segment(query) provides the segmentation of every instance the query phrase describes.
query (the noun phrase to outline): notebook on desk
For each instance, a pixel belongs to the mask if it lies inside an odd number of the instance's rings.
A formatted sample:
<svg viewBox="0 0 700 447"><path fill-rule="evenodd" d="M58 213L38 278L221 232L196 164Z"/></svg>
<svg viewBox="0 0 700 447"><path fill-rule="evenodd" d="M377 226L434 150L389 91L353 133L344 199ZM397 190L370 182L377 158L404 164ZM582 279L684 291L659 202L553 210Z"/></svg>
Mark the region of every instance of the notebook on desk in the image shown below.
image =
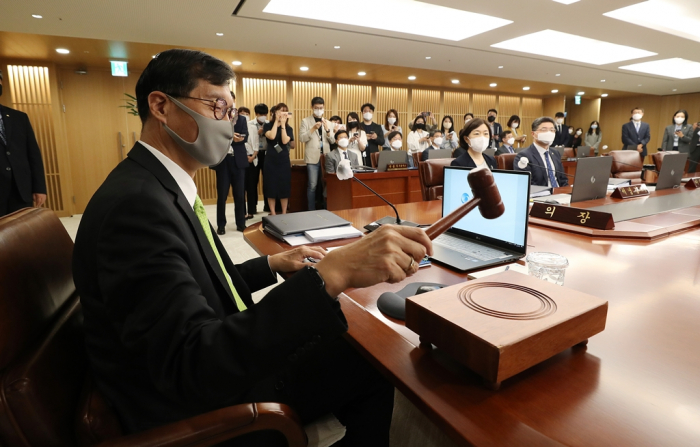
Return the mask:
<svg viewBox="0 0 700 447"><path fill-rule="evenodd" d="M273 215L262 217L262 223L263 229L270 230L274 233L284 236L301 233L308 231L350 225L352 223L327 210L316 210L311 211L292 213L280 215Z"/></svg>
<svg viewBox="0 0 700 447"><path fill-rule="evenodd" d="M505 213L496 219L484 219L477 209L468 214L452 227L433 241L433 255L431 259L461 271L467 271L513 262L523 257L526 251L530 173L522 171L506 171L494 170L493 174L505 208ZM443 207L442 216L446 215L472 198L472 192L468 185L467 176L471 169L459 167L444 167Z"/></svg>

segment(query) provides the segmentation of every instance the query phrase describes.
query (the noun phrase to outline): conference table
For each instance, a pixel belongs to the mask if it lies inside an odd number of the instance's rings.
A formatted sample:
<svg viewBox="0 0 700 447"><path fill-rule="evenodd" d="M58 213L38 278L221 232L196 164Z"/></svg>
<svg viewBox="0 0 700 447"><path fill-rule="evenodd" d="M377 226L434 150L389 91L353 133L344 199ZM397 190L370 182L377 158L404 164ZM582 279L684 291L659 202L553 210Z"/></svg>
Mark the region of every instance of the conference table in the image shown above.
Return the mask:
<svg viewBox="0 0 700 447"><path fill-rule="evenodd" d="M606 329L589 340L588 345L571 348L509 379L495 392L484 387L481 378L437 349L420 348L418 336L400 321L387 317L377 309L377 298L385 291L398 291L410 282L434 282L450 285L469 280L468 275L434 264L399 284L381 284L363 289L349 289L339 297L350 328L345 337L421 411L459 445L492 446L700 446L700 230L697 225L651 240L592 236L536 225L528 226L527 252L557 252L570 260L564 286L608 300L609 306ZM397 204L401 218L427 225L441 217L441 201ZM245 230L244 239L260 254L275 254L291 248L264 233L258 224ZM393 213L388 206L334 211L358 228ZM330 241L320 245L333 248L355 240Z"/></svg>

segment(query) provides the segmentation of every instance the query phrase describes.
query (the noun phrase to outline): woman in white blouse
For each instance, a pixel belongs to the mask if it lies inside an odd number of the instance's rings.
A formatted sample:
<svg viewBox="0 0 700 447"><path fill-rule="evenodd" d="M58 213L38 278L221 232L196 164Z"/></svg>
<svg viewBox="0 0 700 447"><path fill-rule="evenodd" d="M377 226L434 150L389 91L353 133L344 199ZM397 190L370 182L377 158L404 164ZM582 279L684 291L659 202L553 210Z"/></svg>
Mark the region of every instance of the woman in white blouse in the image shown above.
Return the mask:
<svg viewBox="0 0 700 447"><path fill-rule="evenodd" d="M430 146L429 138L429 134L425 129L425 119L423 115L418 115L415 119L411 127L412 131L408 134L407 141L409 158L413 157L413 153L421 153Z"/></svg>
<svg viewBox="0 0 700 447"><path fill-rule="evenodd" d="M459 144L458 134L458 130L455 129L453 117L449 116L445 116L442 120L441 128L440 129L444 137L440 149L448 149L453 150L457 148Z"/></svg>
<svg viewBox="0 0 700 447"><path fill-rule="evenodd" d="M346 118L346 126L349 136L348 150L355 153L363 165L367 166L371 166L371 159L367 156L365 151L367 144L367 137L365 131L359 127L359 117L357 113L351 111Z"/></svg>
<svg viewBox="0 0 700 447"><path fill-rule="evenodd" d="M516 115L512 115L507 123L507 127L510 128L513 137L516 143L518 148L520 148L522 143L524 144L527 137L526 135L518 135L518 129L520 126L520 117Z"/></svg>

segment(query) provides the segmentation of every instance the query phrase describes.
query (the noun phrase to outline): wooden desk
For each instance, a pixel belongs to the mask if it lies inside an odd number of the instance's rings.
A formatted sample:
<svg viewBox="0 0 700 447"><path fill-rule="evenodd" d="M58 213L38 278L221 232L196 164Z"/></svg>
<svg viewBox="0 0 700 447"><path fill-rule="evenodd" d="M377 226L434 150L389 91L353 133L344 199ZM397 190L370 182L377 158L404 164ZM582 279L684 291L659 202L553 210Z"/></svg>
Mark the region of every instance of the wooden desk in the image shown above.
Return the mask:
<svg viewBox="0 0 700 447"><path fill-rule="evenodd" d="M418 170L407 170L402 171L367 173L356 173L355 176L384 197L391 203L396 204L422 201L422 195ZM327 191L327 209L333 211L347 209L352 209L384 205L384 202L369 191L359 183L351 180L339 180L335 174L327 174L325 178Z"/></svg>
<svg viewBox="0 0 700 447"><path fill-rule="evenodd" d="M568 184L573 186L574 182L577 165L577 160L569 161L568 162L565 158L562 162L564 169L565 173L568 174Z"/></svg>
<svg viewBox="0 0 700 447"><path fill-rule="evenodd" d="M409 399L454 440L463 445L488 446L700 446L700 331L697 327L700 314L700 230L691 230L653 242L598 239L535 226L528 229L528 251L550 251L564 255L571 262L566 274L566 286L609 300L609 310L606 331L590 339L587 348L570 349L504 382L500 391L486 391L478 377L438 351L428 351L418 348L418 336L399 322L386 317L376 308L376 299L383 291L398 291L409 282L426 281L453 284L465 281L466 276L436 265L422 269L413 277L401 284L381 284L370 288L348 290L340 299L349 324L348 339ZM420 223L432 222L440 216L441 201L396 205L403 218ZM243 236L260 254L272 254L290 247L263 234L258 226L247 228ZM391 212L390 207L386 206L335 212L350 221L358 228ZM324 245L335 246L344 244L336 241Z"/></svg>

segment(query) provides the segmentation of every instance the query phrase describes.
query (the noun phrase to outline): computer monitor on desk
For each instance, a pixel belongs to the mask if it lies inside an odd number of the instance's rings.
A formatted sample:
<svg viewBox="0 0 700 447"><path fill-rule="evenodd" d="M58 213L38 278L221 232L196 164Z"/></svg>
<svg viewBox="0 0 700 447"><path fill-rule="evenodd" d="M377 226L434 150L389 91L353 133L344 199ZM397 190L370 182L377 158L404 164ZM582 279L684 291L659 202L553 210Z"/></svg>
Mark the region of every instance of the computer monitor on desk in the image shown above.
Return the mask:
<svg viewBox="0 0 700 447"><path fill-rule="evenodd" d="M613 161L612 157L588 157L590 158L579 159L577 162L575 178L571 198L571 202L576 202L606 197L609 178Z"/></svg>
<svg viewBox="0 0 700 447"><path fill-rule="evenodd" d="M408 165L408 154L403 151L381 151L379 155L377 163L377 172L386 172L388 165L395 164L404 164Z"/></svg>
<svg viewBox="0 0 700 447"><path fill-rule="evenodd" d="M591 147L587 146L580 146L575 149L576 151L576 157L580 159L581 158L585 158L590 157L590 153Z"/></svg>

